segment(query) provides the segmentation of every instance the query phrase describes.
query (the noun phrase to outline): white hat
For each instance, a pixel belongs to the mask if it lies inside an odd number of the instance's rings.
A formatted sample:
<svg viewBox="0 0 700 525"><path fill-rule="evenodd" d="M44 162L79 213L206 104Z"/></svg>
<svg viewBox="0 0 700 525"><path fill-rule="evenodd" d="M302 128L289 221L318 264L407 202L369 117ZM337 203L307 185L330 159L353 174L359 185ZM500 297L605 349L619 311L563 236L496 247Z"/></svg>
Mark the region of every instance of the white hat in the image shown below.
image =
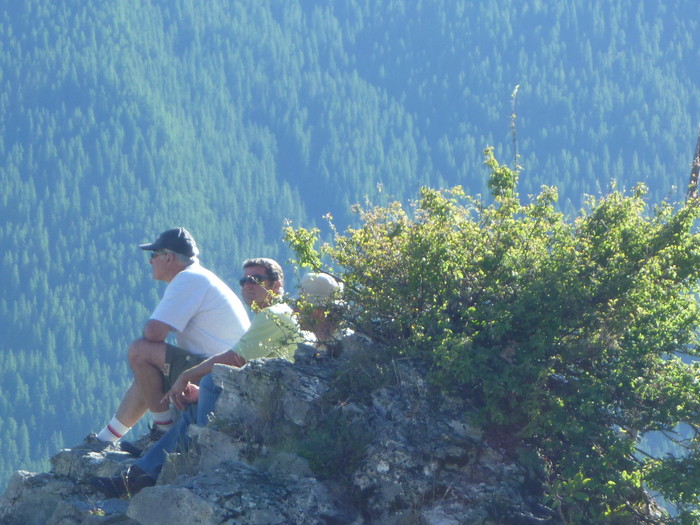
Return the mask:
<svg viewBox="0 0 700 525"><path fill-rule="evenodd" d="M301 295L312 302L334 299L336 295L342 291L342 284L340 283L330 275L325 273L308 273L301 280L300 285Z"/></svg>

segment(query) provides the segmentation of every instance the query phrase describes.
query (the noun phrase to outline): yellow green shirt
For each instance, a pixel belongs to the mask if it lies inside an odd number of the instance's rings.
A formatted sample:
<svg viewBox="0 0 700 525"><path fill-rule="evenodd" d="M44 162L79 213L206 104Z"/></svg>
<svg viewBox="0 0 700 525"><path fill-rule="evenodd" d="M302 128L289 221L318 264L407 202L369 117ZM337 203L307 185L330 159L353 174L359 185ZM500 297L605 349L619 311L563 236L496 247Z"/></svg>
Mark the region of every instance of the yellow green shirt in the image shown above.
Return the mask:
<svg viewBox="0 0 700 525"><path fill-rule="evenodd" d="M287 304L279 303L256 312L248 329L232 349L236 353L247 361L258 358L268 357L272 358L277 357L293 362L298 343L302 341L300 329L293 315L293 311Z"/></svg>

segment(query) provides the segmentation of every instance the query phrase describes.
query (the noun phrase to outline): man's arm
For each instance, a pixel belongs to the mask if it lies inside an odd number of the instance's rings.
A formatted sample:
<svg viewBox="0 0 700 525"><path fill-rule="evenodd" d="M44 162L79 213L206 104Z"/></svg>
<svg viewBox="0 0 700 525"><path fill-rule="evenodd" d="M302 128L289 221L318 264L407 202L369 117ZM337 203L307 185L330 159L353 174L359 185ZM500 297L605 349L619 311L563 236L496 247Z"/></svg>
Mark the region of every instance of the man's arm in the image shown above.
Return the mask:
<svg viewBox="0 0 700 525"><path fill-rule="evenodd" d="M214 364L224 364L232 366L241 367L250 359L270 356L277 349L301 341L300 333L298 327L290 316L272 312L269 308L256 314L248 330L236 344L233 348L223 353L209 358L198 365L183 372L163 398L164 403L169 398L176 407L182 410L187 402L184 393L185 389L189 383L197 383L206 375L212 371Z"/></svg>
<svg viewBox="0 0 700 525"><path fill-rule="evenodd" d="M162 399L162 401L170 400L178 409L183 410L186 404L191 404L190 398L187 394L187 388L190 383L194 384L198 384L202 377L208 374L212 371L215 364L225 364L231 366L241 367L247 362L242 357L232 350L227 351L209 358L194 367L184 371L175 382L170 390L165 395Z"/></svg>
<svg viewBox="0 0 700 525"><path fill-rule="evenodd" d="M169 332L174 330L174 328L163 322L153 319L149 319L144 327L143 336L146 340L153 342L164 342Z"/></svg>

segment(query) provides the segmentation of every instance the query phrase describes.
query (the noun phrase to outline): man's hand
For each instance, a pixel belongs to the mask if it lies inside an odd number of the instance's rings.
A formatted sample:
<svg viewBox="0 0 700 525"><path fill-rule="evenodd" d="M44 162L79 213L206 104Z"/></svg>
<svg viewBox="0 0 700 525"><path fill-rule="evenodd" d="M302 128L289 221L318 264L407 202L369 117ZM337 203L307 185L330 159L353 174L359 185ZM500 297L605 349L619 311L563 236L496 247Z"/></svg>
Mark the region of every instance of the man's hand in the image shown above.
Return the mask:
<svg viewBox="0 0 700 525"><path fill-rule="evenodd" d="M181 375L176 381L173 386L165 395L162 399L163 402L167 401L171 402L174 406L180 410L184 410L186 405L192 404L198 402L198 395L199 387L191 383Z"/></svg>
<svg viewBox="0 0 700 525"><path fill-rule="evenodd" d="M199 386L191 383L188 383L183 393L183 401L187 404L193 404L198 402L199 392Z"/></svg>

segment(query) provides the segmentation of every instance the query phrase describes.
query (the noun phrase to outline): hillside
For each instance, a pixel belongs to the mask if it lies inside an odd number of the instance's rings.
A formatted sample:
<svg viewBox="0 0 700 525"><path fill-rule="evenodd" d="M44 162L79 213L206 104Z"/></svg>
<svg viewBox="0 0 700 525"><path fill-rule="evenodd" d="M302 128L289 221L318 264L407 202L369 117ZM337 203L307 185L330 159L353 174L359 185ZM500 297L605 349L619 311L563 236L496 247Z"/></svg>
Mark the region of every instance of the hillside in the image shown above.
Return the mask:
<svg viewBox="0 0 700 525"><path fill-rule="evenodd" d="M587 193L597 194L615 180L623 189L645 181L651 201L682 198L700 114L698 86L696 6L687 0L673 3L526 1L345 2L292 0L268 5L250 0L201 2L156 0L118 3L32 0L7 4L0 12L0 240L4 248L0 262L0 381L4 394L0 399L0 487L17 468L45 469L49 455L102 426L129 380L123 352L138 333L163 288L151 280L146 261L136 247L167 227L182 225L192 231L201 246L203 263L233 284L241 259L256 254L288 260L280 232L285 220L318 225L329 211L341 227L354 220L349 207L357 202L413 199L422 185L438 187L460 184L471 194L486 193L482 149L494 145L501 161L515 160L510 124L514 108L522 194L535 193L542 184L557 184L563 210L578 209ZM294 290L295 270L288 266L290 291Z"/></svg>

